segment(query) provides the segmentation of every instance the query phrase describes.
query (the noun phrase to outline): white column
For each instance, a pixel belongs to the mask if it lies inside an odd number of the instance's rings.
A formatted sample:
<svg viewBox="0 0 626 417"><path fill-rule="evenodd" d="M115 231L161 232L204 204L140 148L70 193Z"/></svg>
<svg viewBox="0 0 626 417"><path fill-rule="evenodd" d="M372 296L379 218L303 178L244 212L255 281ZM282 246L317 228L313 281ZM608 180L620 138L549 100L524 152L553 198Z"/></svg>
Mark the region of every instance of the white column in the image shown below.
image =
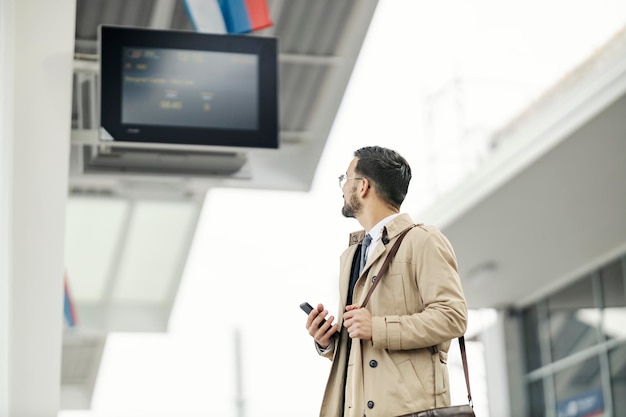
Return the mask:
<svg viewBox="0 0 626 417"><path fill-rule="evenodd" d="M0 351L3 355L0 361L8 361L8 366L0 368L0 389L7 383L4 395L8 397L4 412L13 417L57 417L59 406L63 286L65 209L68 181L68 168L71 115L71 90L75 16L75 0L2 0L2 67L6 70L2 73L3 101L2 154L10 156L10 164L2 166L2 177L10 178L11 184L2 183L1 196L3 215L1 224L3 240L2 259L8 259L8 266L2 264L1 283L3 292L0 316L2 331L7 337ZM3 301L8 296L8 306ZM5 90L7 84L13 89Z"/></svg>
<svg viewBox="0 0 626 417"><path fill-rule="evenodd" d="M11 300L11 255L10 212L11 208L12 140L12 108L11 104L12 92L12 72L13 50L12 46L13 30L13 4L11 0L2 0L0 4L0 93L0 145L0 416L5 417L9 416L9 343Z"/></svg>
<svg viewBox="0 0 626 417"><path fill-rule="evenodd" d="M488 328L483 331L480 337L485 349L484 354L486 359L485 363L487 388L489 401L489 415L496 417L507 417L511 416L511 411L509 407L509 388L508 384L509 376L507 372L507 355L505 338L504 319L505 312L498 311L497 320Z"/></svg>
<svg viewBox="0 0 626 417"><path fill-rule="evenodd" d="M497 310L497 321L481 333L480 337L485 349L487 383L489 402L489 415L496 417L511 417L528 415L525 401L526 397L524 381L524 354L521 324L518 317L506 310Z"/></svg>

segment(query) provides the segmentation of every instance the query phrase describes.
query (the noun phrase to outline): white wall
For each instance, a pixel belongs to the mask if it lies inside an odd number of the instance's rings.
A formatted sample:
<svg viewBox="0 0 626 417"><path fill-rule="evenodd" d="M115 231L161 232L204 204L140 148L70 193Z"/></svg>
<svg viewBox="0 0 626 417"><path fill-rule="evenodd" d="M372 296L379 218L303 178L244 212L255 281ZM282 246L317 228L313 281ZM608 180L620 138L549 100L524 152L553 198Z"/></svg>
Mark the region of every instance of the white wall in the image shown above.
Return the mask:
<svg viewBox="0 0 626 417"><path fill-rule="evenodd" d="M2 92L0 154L2 158L0 192L0 319L0 412L11 417L51 417L57 415L59 406L62 320L65 206L67 192L70 127L72 66L74 42L75 0L3 0L1 8L1 70L0 77Z"/></svg>

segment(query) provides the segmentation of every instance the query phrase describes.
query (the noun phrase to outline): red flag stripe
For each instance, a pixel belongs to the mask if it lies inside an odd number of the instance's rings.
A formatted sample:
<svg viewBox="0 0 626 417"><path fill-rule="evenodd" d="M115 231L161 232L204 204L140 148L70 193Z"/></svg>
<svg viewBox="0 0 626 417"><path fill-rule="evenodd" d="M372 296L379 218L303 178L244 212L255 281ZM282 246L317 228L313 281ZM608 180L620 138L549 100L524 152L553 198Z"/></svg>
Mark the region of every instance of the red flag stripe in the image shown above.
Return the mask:
<svg viewBox="0 0 626 417"><path fill-rule="evenodd" d="M253 31L259 30L273 25L269 12L269 9L267 5L266 0L245 0L247 10L250 21L251 27Z"/></svg>

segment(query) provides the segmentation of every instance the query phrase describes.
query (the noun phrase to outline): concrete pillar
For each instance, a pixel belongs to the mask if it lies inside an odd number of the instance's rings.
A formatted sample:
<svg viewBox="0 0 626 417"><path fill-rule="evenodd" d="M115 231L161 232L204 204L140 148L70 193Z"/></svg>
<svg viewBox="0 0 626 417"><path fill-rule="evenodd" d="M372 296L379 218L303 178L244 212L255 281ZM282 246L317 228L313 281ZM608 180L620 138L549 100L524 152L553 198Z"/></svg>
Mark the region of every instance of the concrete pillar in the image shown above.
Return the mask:
<svg viewBox="0 0 626 417"><path fill-rule="evenodd" d="M489 415L496 417L516 417L517 415L512 414L509 405L510 401L508 384L509 378L507 363L507 348L505 339L506 331L506 311L502 310L497 310L497 320L488 328L483 331L480 337L485 349L485 358L486 378L489 402Z"/></svg>
<svg viewBox="0 0 626 417"><path fill-rule="evenodd" d="M489 415L497 417L516 417L529 415L525 401L527 397L524 378L524 368L525 364L522 329L519 313L513 310L501 309L497 311L497 319L495 323L481 333L480 338L485 347L486 369L486 374L489 402Z"/></svg>
<svg viewBox="0 0 626 417"><path fill-rule="evenodd" d="M2 157L0 191L0 370L0 413L13 417L56 417L59 409L64 258L65 207L68 183L68 167L71 117L72 65L74 44L75 0L2 0L0 8L1 98L0 116L2 121L0 151Z"/></svg>
<svg viewBox="0 0 626 417"><path fill-rule="evenodd" d="M10 0L0 1L0 161L0 416L5 417L9 415L9 343L11 300L11 251L10 219L11 203L12 145L12 85L12 76L13 44L9 39L13 36L13 5Z"/></svg>

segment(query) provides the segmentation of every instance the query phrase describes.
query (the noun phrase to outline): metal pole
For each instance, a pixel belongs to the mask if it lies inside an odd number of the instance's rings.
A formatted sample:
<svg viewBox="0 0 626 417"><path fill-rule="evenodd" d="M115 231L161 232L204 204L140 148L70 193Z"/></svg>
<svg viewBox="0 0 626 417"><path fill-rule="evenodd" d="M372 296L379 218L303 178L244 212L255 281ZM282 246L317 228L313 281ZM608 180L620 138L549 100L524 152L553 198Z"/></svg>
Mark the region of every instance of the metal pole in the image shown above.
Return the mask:
<svg viewBox="0 0 626 417"><path fill-rule="evenodd" d="M236 396L235 400L237 411L237 417L245 417L245 412L244 407L242 369L241 344L241 339L240 330L236 328L235 333L235 370Z"/></svg>

